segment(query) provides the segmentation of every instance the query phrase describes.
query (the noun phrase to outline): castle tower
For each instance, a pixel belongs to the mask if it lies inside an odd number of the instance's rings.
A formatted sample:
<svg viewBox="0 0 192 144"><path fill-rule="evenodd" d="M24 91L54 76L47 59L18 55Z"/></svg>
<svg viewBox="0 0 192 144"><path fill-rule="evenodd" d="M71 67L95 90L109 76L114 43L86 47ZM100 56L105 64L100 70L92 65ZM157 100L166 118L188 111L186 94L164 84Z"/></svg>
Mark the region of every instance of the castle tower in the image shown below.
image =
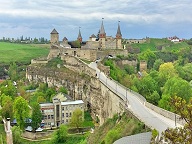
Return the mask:
<svg viewBox="0 0 192 144"><path fill-rule="evenodd" d="M101 49L106 48L105 42L106 38L106 35L103 23L103 22L102 20L101 29L100 27L99 37L100 47ZM102 17L102 19L103 19L103 18Z"/></svg>
<svg viewBox="0 0 192 144"><path fill-rule="evenodd" d="M81 44L82 42L82 38L80 28L79 26L79 33L77 39Z"/></svg>
<svg viewBox="0 0 192 144"><path fill-rule="evenodd" d="M116 35L116 49L121 49L122 47L122 36L119 23L118 21L118 27Z"/></svg>
<svg viewBox="0 0 192 144"><path fill-rule="evenodd" d="M51 44L58 44L59 42L59 34L54 28L53 31L49 34L51 35L51 39L50 40Z"/></svg>

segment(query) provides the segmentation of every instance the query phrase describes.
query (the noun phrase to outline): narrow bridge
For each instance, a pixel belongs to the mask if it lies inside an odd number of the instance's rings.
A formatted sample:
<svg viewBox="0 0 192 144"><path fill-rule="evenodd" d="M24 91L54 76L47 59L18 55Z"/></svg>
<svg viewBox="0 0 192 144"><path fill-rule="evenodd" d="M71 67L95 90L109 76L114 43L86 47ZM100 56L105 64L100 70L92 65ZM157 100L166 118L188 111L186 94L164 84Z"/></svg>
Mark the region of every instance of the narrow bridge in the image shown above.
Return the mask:
<svg viewBox="0 0 192 144"><path fill-rule="evenodd" d="M122 98L126 103L127 105L128 110L130 111L138 118L148 126L152 128L154 128L159 131L159 133L166 130L168 128L174 128L182 125L176 123L176 119L174 120L172 120L163 116L164 115L159 114L156 112L150 109L145 106L145 98L141 96L139 98L138 95L136 93L124 87L118 83L114 81L109 78L102 72L97 68L97 64L94 62L93 62L89 64L90 67L96 70L97 76L102 83L112 91Z"/></svg>

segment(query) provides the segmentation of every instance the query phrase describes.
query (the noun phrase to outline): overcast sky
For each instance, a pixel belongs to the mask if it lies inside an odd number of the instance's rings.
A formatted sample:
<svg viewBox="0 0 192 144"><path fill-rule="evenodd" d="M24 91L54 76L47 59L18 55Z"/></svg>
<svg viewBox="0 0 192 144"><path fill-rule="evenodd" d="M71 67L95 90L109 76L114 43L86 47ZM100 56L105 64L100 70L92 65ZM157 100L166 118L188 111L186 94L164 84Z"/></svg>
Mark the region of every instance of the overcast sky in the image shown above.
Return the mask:
<svg viewBox="0 0 192 144"><path fill-rule="evenodd" d="M108 36L115 36L117 29L118 20L120 21L121 31L124 38L143 38L147 36L155 38L169 37L175 35L181 38L192 38L192 4L191 0L0 0L0 38L5 37L12 37L16 38L22 35L25 37L44 37L50 40L50 33L54 27L59 33L60 41L63 37L67 37L69 40L73 40L77 38L79 26L81 29L82 36L84 41L88 39L91 34L97 34L101 24L102 18L104 18L104 23L105 31Z"/></svg>

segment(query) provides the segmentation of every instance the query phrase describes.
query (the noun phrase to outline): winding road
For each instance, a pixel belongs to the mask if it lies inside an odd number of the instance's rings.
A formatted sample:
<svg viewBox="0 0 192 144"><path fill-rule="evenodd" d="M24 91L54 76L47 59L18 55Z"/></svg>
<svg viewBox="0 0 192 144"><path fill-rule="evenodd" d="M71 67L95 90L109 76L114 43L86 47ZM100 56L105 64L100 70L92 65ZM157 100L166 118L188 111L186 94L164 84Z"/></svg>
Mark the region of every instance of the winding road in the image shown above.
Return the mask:
<svg viewBox="0 0 192 144"><path fill-rule="evenodd" d="M180 126L182 126L181 125L177 123L175 127L175 121L172 120L165 117L146 107L144 103L138 98L138 96L129 90L122 86L118 83L114 81L109 78L102 72L97 68L97 63L93 62L89 64L89 68L90 67L96 70L97 75L98 79L112 91L114 92L122 98L127 103L129 111L130 111L143 122L148 126L152 128L154 128L159 131L159 133L166 130L168 128L174 128Z"/></svg>

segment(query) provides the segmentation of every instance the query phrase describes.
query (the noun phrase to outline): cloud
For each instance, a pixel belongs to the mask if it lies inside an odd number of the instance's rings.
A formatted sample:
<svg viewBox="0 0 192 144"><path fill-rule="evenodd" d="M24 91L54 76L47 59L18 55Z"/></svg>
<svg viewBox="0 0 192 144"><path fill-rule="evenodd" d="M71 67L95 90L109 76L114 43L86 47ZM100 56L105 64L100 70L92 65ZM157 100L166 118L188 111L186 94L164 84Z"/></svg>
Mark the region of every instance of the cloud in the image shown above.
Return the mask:
<svg viewBox="0 0 192 144"><path fill-rule="evenodd" d="M54 27L64 31L69 31L68 29L76 30L80 26L82 27L82 31L86 27L89 31L92 29L94 33L100 26L100 22L102 17L104 17L105 24L112 27L112 22L115 26L115 30L116 28L117 21L120 20L122 24L127 25L124 27L132 27L132 29L135 25L146 26L151 26L155 27L155 25L165 29L167 25L185 25L186 22L188 27L192 22L191 18L192 12L191 10L192 4L190 0L179 0L175 1L159 0L138 0L134 1L130 0L99 0L95 1L87 0L54 0L50 1L46 0L7 0L1 2L0 9L0 20L1 22L0 27L5 29L7 24L7 29L11 28L22 27L29 29L33 29L30 31L45 30L50 29ZM116 32L112 32L109 28L109 33L113 34Z"/></svg>

